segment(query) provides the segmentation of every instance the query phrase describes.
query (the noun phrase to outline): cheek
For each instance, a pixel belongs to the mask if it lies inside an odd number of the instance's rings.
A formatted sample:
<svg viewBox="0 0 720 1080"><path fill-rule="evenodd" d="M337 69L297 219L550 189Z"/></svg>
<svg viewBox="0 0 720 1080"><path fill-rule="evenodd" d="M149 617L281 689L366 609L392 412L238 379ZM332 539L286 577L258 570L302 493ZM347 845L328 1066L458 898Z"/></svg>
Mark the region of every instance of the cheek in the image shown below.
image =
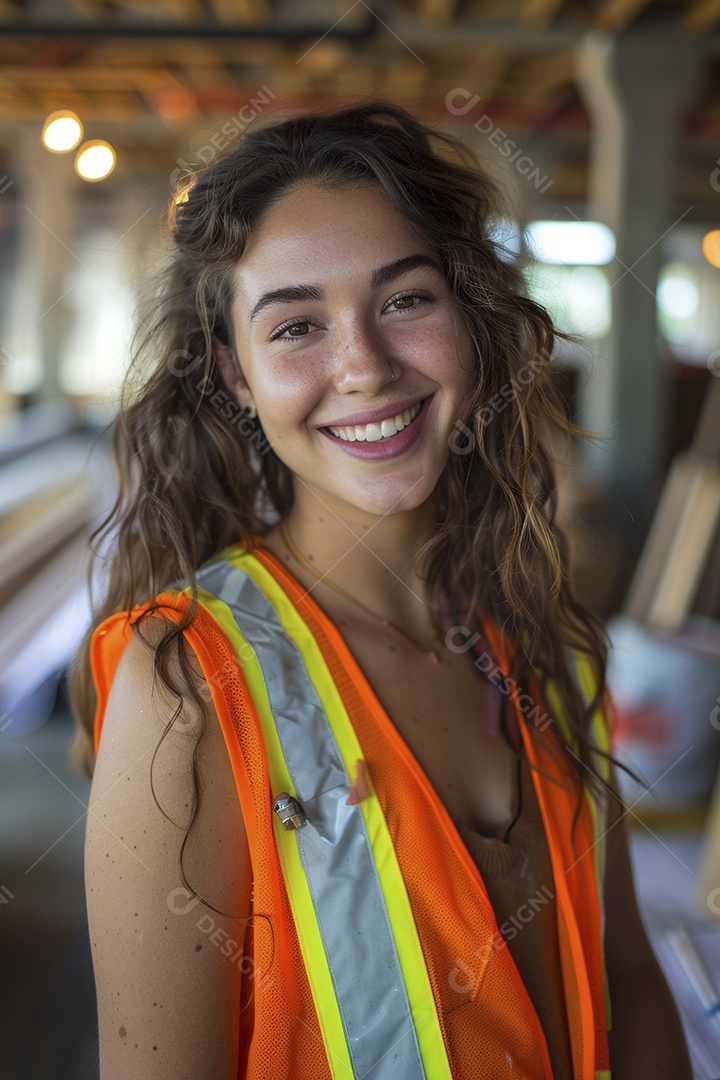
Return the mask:
<svg viewBox="0 0 720 1080"><path fill-rule="evenodd" d="M250 384L266 432L276 431L279 441L289 434L288 426L300 424L317 405L322 396L323 378L321 365L307 357L305 362L297 356L267 366L261 377L256 377Z"/></svg>
<svg viewBox="0 0 720 1080"><path fill-rule="evenodd" d="M450 377L463 379L472 378L472 368L473 346L467 332L449 315L443 318L422 320L414 327L408 327L398 339L398 346L407 361L415 361L419 367L424 367L429 375L433 369L444 378Z"/></svg>
<svg viewBox="0 0 720 1080"><path fill-rule="evenodd" d="M474 387L477 378L473 351L465 346L465 342L445 339L442 348L430 351L430 356L423 365L423 372L434 381L442 391L441 396L443 407L454 414L460 401L464 400Z"/></svg>

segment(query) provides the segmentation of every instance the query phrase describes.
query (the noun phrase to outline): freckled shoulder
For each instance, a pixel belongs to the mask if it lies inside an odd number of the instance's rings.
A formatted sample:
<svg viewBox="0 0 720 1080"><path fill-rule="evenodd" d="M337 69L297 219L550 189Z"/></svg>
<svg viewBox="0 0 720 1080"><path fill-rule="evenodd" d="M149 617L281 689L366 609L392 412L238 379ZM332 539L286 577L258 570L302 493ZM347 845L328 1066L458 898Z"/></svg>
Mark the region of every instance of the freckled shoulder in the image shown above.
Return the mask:
<svg viewBox="0 0 720 1080"><path fill-rule="evenodd" d="M154 1080L204 1080L208 1076L236 1080L238 1059L237 1024L241 977L240 960L251 887L251 873L245 831L223 736L196 664L194 678L204 709L187 700L165 739L161 739L178 702L155 681L154 650L133 639L123 653L109 697L92 787L87 824L85 858L87 906L98 999L101 1080L117 1080L152 1076ZM213 906L200 904L184 885L179 872L180 848L193 814L193 753L196 745L201 798L182 861L190 885Z"/></svg>

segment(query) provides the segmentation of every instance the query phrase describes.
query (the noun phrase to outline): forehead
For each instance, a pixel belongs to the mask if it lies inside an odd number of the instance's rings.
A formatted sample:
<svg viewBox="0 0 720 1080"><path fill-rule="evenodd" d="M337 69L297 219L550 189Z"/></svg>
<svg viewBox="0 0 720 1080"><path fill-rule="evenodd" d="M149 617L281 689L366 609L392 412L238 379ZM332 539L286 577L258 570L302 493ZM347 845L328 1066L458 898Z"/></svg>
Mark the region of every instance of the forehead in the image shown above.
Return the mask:
<svg viewBox="0 0 720 1080"><path fill-rule="evenodd" d="M270 208L256 227L234 274L236 299L251 302L267 287L328 279L330 284L348 275L361 273L369 277L371 270L394 259L418 252L434 254L433 250L375 182L337 189L326 189L311 185L303 185L286 194Z"/></svg>

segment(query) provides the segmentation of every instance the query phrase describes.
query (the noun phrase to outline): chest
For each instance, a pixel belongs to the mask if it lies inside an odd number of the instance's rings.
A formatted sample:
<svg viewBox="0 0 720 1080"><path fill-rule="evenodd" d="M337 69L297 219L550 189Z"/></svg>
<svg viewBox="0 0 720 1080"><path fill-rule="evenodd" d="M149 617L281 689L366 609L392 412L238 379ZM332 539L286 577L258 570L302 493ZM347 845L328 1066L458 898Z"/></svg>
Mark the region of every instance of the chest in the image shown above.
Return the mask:
<svg viewBox="0 0 720 1080"><path fill-rule="evenodd" d="M345 625L343 632L349 647L388 716L410 749L450 815L469 827L492 836L500 832L513 816L517 790L517 756L500 732L494 736L487 728L488 712L491 707L487 683L466 654L443 652L439 663L433 663L430 655L388 640L385 635L356 632Z"/></svg>

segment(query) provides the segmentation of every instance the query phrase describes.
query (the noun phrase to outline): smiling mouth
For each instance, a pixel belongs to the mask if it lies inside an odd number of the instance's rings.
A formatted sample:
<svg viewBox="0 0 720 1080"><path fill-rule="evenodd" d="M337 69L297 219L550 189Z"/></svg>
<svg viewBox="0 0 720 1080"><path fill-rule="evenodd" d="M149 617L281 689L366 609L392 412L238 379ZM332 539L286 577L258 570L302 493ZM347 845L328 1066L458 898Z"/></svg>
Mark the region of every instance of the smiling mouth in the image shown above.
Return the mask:
<svg viewBox="0 0 720 1080"><path fill-rule="evenodd" d="M377 423L325 428L329 433L340 440L350 442L377 442L390 439L412 423L420 411L425 399L408 409L392 417L387 418Z"/></svg>

